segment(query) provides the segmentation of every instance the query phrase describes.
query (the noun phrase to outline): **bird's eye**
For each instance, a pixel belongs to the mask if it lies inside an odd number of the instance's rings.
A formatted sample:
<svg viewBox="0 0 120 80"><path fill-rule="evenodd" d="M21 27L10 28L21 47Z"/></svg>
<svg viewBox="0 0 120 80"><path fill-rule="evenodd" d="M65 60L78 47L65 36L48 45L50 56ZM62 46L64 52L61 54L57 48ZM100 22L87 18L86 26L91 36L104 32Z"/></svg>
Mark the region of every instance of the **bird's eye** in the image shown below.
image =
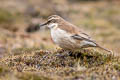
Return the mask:
<svg viewBox="0 0 120 80"><path fill-rule="evenodd" d="M52 20L50 21L54 23L57 21L54 19Z"/></svg>
<svg viewBox="0 0 120 80"><path fill-rule="evenodd" d="M56 23L56 20L54 19L50 20L47 22L52 23Z"/></svg>

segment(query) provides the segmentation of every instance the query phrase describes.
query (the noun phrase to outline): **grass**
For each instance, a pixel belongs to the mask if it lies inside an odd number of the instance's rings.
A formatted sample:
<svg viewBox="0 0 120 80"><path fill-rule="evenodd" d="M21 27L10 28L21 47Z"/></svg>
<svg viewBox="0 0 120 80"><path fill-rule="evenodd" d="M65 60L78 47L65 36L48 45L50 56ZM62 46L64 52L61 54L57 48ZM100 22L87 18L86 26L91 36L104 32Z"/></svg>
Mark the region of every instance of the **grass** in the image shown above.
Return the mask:
<svg viewBox="0 0 120 80"><path fill-rule="evenodd" d="M11 71L12 72L15 73L17 70L17 74L15 75L13 74L14 78L15 76L17 80L19 79L26 80L30 79L33 80L54 80L70 79L68 80L77 79L75 78L81 79L81 76L84 80L89 79L94 79L100 78L98 79L103 79L102 77L103 75L105 79L111 79L113 75L115 78L120 79L119 73L120 71L120 57L118 57L104 53L100 53L100 52L89 49L84 49L77 52L75 52L69 55L66 54L66 51L62 50L52 51L42 50L38 50L34 49L32 50L25 48L27 49L22 50L20 49L21 52L20 53L22 54L16 55L16 52L13 52L11 55L7 56L0 61L0 64L7 67L7 70L2 67L0 69L0 73L5 73L5 75L9 75ZM47 58L42 61L40 61L43 57L43 56L47 54L48 54ZM20 75L23 74L25 75ZM3 76L2 74L1 77ZM84 70L84 74L83 72ZM109 76L111 77L108 77Z"/></svg>

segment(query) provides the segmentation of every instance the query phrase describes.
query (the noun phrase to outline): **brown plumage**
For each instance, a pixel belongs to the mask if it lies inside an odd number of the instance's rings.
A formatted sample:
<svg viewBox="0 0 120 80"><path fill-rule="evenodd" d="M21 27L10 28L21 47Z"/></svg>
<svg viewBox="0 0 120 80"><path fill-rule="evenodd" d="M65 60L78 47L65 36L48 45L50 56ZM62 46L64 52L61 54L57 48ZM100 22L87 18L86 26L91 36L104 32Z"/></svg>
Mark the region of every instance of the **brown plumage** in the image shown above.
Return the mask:
<svg viewBox="0 0 120 80"><path fill-rule="evenodd" d="M93 47L97 47L106 51L111 52L111 51L104 48L98 44L87 34L79 29L79 28L72 24L66 21L62 18L61 17L56 15L53 15L49 17L48 18L47 22L43 23L45 24L39 25L42 26L46 25L50 28L51 32L51 36L54 42L59 46L64 49L68 49L75 50L83 48Z"/></svg>
<svg viewBox="0 0 120 80"><path fill-rule="evenodd" d="M52 21L53 19L53 22L58 23L58 29L59 27L62 31L63 30L72 35L71 37L75 39L73 40L77 41L75 42L80 44L81 41L87 41L92 43L95 45L89 44L89 43L85 45L82 47L81 48L93 47L97 47L109 52L112 52L109 50L104 48L98 44L94 41L93 42L93 38L92 40L91 37L87 34L81 31L79 28L72 24L66 21L62 18L61 17L56 15L53 15L51 16L47 19Z"/></svg>

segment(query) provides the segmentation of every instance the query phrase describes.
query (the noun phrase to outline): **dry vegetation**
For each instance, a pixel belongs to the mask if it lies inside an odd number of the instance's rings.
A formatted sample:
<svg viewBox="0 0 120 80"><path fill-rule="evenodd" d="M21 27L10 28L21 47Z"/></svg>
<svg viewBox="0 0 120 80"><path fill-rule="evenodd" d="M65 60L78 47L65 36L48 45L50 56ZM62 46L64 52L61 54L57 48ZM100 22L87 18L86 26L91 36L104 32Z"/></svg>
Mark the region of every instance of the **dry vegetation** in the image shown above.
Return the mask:
<svg viewBox="0 0 120 80"><path fill-rule="evenodd" d="M23 0L0 0L0 56L0 80L119 80L120 78L120 49L119 51L120 45L120 13L119 6L120 8L120 3L118 0L114 1L110 0L103 1L97 0L93 1L89 0L80 1L82 0L50 0L52 1L46 0L27 0L29 1ZM78 26L87 32L91 34L94 39L102 45L114 51L114 55L110 55L107 53L100 50L94 49L83 49L77 52L68 52L72 54L66 54L69 53L61 49L55 48L57 47L53 44L49 33L50 33L48 29L42 29L38 32L30 33L28 33L24 30L28 27L34 27L35 24L42 23L49 15L53 15L51 14L55 14L59 15L74 24ZM46 54L48 56L44 58L46 59L41 60Z"/></svg>

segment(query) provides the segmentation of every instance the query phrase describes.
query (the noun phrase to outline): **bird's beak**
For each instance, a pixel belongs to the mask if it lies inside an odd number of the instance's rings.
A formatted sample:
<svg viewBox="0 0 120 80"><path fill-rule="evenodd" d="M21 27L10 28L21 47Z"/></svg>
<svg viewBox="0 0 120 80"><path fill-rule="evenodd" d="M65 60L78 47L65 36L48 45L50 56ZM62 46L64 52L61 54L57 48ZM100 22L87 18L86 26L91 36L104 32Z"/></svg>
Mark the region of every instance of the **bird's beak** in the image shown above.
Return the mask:
<svg viewBox="0 0 120 80"><path fill-rule="evenodd" d="M44 23L39 25L39 27L45 26L50 22L48 21Z"/></svg>

